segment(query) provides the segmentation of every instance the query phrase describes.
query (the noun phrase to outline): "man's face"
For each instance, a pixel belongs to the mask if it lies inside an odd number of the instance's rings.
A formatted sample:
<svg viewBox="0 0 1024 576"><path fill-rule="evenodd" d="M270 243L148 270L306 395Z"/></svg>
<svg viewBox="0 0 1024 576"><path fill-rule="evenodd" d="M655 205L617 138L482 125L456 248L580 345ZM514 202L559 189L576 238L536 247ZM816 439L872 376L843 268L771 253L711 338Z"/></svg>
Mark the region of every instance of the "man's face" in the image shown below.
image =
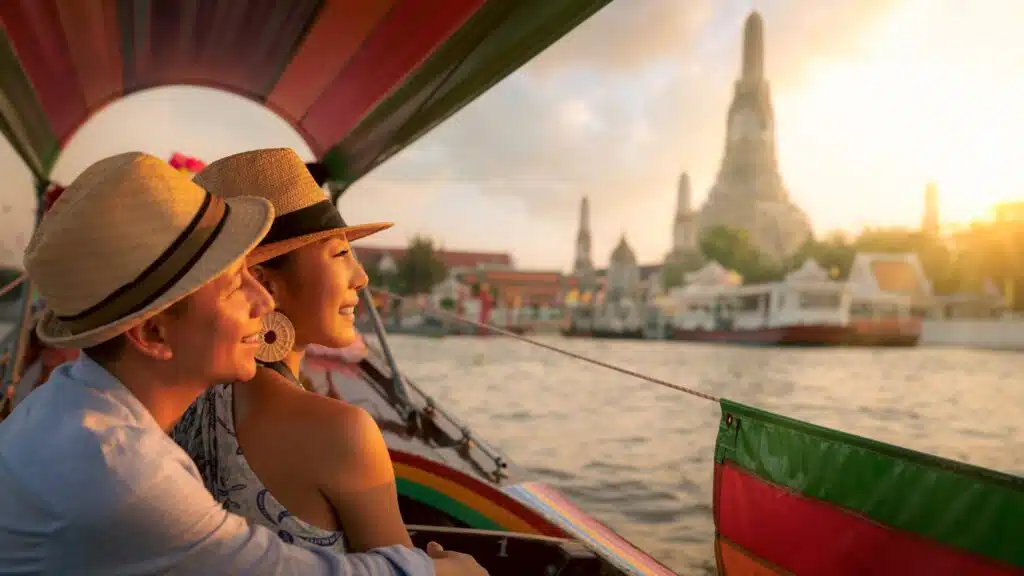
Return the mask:
<svg viewBox="0 0 1024 576"><path fill-rule="evenodd" d="M251 380L256 374L255 354L260 346L261 318L273 309L274 304L270 295L252 276L241 261L230 270L188 297L177 310L164 313L172 316L165 325L165 338L173 355L172 360L181 372L183 378L214 383Z"/></svg>

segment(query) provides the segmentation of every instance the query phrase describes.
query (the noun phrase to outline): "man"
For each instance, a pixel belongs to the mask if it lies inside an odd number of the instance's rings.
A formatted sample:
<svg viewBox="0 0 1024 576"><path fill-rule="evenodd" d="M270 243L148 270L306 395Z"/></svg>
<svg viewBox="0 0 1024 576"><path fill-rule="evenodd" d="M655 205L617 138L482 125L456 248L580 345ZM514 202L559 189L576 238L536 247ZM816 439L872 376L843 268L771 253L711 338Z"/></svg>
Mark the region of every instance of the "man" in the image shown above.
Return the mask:
<svg viewBox="0 0 1024 576"><path fill-rule="evenodd" d="M53 347L84 349L79 358L54 370L47 384L30 394L0 426L0 574L340 574L353 575L486 574L470 557L431 548L433 561L420 551L398 546L342 557L326 551L309 551L283 543L275 534L225 511L204 488L195 466L165 433L202 391L215 382L251 379L256 369L254 355L260 340L261 316L274 307L269 294L247 273L243 257L265 236L273 219L273 208L263 199L241 197L225 201L211 195L156 157L133 152L102 160L83 172L45 215L26 250L25 267L47 304L36 329L41 341Z"/></svg>

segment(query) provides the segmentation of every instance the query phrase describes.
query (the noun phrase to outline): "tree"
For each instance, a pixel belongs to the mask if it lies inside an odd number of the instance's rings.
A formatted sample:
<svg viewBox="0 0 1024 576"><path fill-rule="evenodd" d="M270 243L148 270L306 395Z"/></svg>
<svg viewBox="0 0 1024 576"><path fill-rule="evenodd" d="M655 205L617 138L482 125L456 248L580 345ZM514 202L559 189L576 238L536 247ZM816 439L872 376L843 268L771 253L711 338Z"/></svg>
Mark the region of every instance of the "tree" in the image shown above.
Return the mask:
<svg viewBox="0 0 1024 576"><path fill-rule="evenodd" d="M448 272L445 265L438 256L431 239L417 235L411 240L408 248L397 263L397 277L401 292L406 295L424 294L429 292L446 277Z"/></svg>
<svg viewBox="0 0 1024 576"><path fill-rule="evenodd" d="M976 292L982 292L986 279L991 279L1009 300L1010 307L1019 310L1024 308L1024 300L1018 296L1019 287L1024 285L1024 266L1019 255L1024 251L1024 223L1010 221L980 222L973 224L970 229L957 235L956 240L953 267L962 283L964 289Z"/></svg>
<svg viewBox="0 0 1024 576"><path fill-rule="evenodd" d="M674 251L666 257L664 265L662 269L662 287L666 290L683 284L686 274L700 269L704 262L700 254L692 251L686 251L678 252Z"/></svg>
<svg viewBox="0 0 1024 576"><path fill-rule="evenodd" d="M829 272L836 271L836 279L843 279L847 278L857 250L854 244L843 233L830 233L823 241L818 241L811 237L788 259L786 269L791 270L796 270L808 259L812 259Z"/></svg>
<svg viewBox="0 0 1024 576"><path fill-rule="evenodd" d="M763 254L754 246L745 230L716 225L701 236L699 243L700 251L705 259L716 261L724 267L735 271L744 277L744 283L761 283L781 280L784 276L786 269L784 265Z"/></svg>
<svg viewBox="0 0 1024 576"><path fill-rule="evenodd" d="M384 287L385 283L380 272L379 261L366 262L360 261L368 277L370 285Z"/></svg>

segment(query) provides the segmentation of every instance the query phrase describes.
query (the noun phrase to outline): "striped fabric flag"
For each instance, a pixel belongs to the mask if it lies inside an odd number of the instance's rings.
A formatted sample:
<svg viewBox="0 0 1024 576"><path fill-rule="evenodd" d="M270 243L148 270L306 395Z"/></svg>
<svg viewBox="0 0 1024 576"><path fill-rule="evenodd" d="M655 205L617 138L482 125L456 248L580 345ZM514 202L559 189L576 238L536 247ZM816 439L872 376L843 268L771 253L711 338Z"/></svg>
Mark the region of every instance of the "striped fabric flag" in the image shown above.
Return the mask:
<svg viewBox="0 0 1024 576"><path fill-rule="evenodd" d="M983 469L824 428L724 400L715 453L714 504L717 560L720 574L766 576L784 574L844 576L913 574L971 576L1024 574L1024 478Z"/></svg>

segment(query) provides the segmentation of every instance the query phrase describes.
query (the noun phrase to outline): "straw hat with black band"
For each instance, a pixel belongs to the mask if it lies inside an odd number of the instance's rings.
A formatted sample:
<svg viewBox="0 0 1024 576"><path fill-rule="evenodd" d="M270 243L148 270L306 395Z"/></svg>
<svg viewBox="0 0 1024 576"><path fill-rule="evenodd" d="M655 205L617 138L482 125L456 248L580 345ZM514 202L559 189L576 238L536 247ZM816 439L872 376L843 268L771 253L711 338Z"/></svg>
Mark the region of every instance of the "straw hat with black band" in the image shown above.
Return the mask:
<svg viewBox="0 0 1024 576"><path fill-rule="evenodd" d="M291 148L253 150L225 157L210 164L196 176L194 181L214 194L227 198L250 195L266 198L274 205L276 216L269 233L247 259L248 265L255 265L309 244L328 238L343 236L350 242L391 227L391 222L381 222L349 226L314 178L306 164Z"/></svg>
<svg viewBox="0 0 1024 576"><path fill-rule="evenodd" d="M24 266L47 305L36 328L40 340L55 347L86 348L113 338L172 305L221 275L253 249L269 230L275 211L266 199L247 197L224 199L209 193L163 161L145 153L133 152L110 157L93 164L69 185L42 219L25 251Z"/></svg>

